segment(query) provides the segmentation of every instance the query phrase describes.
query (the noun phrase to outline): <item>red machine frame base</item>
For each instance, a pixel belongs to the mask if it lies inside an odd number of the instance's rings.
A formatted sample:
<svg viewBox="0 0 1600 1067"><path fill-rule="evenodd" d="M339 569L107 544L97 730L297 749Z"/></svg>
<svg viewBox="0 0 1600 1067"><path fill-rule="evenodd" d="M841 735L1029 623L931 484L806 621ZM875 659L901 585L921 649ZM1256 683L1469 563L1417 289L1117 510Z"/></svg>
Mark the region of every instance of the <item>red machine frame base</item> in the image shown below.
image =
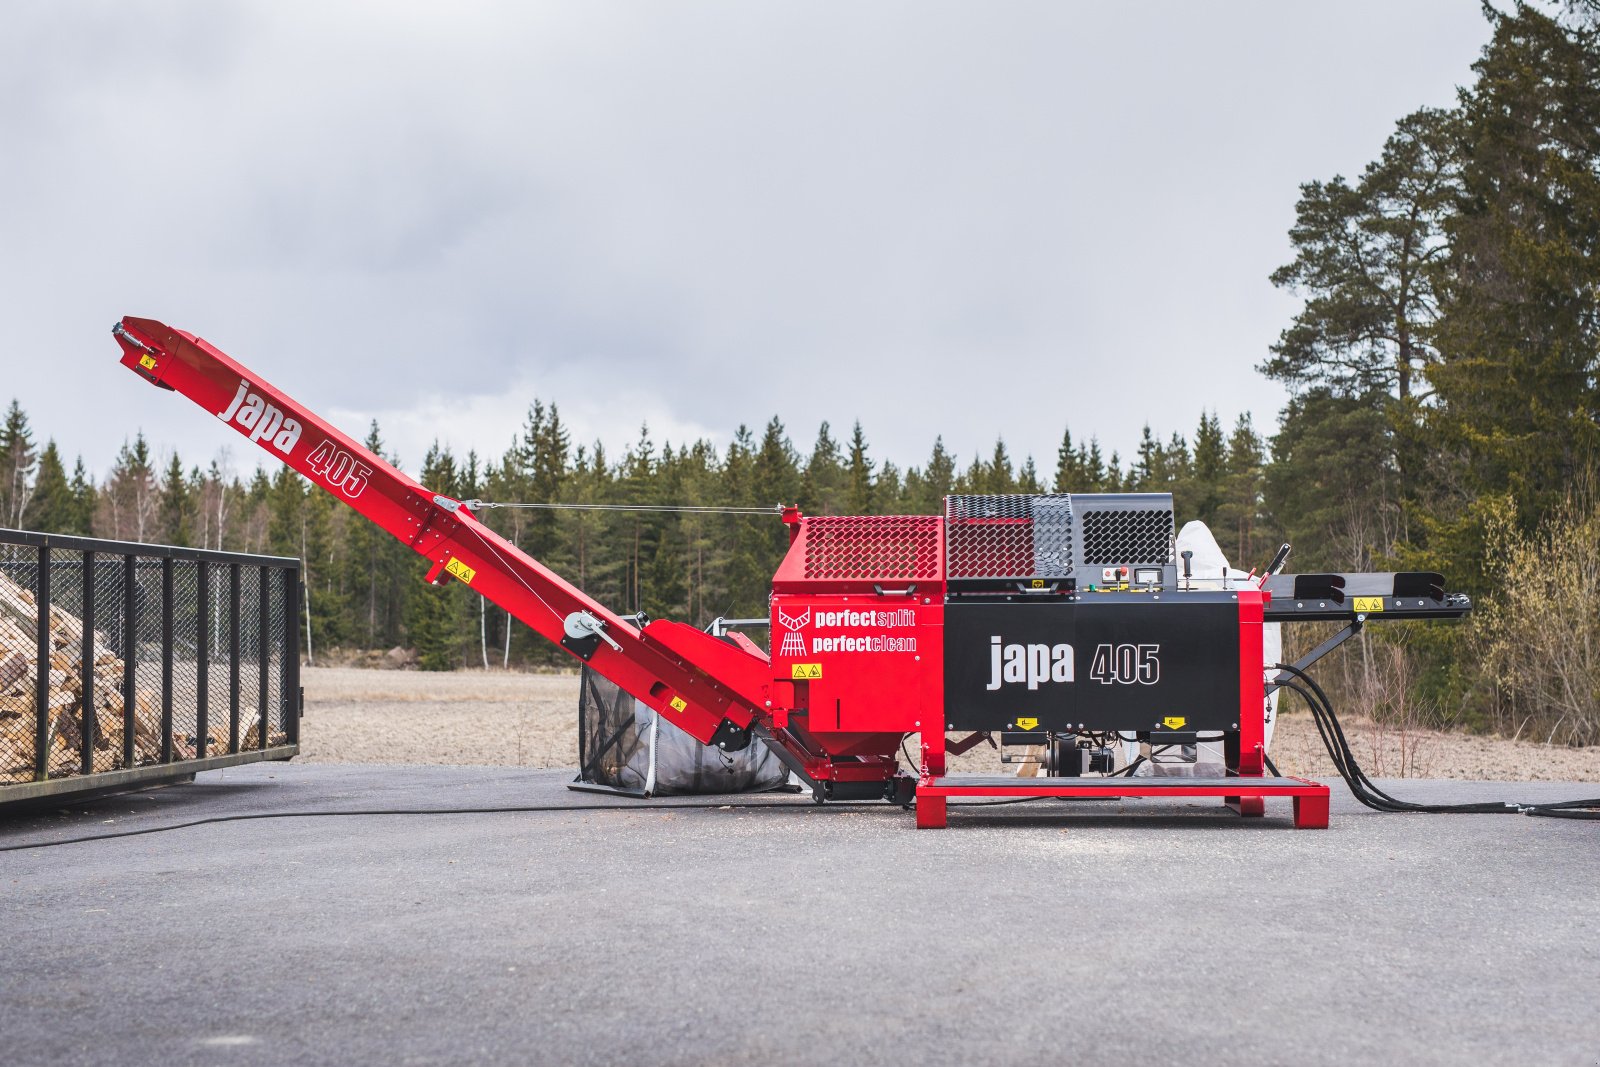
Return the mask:
<svg viewBox="0 0 1600 1067"><path fill-rule="evenodd" d="M915 791L917 828L944 828L947 824L947 797L1066 797L1073 798L1144 797L1218 797L1245 817L1264 815L1266 797L1290 797L1293 801L1294 826L1298 829L1326 829L1329 823L1330 787L1314 781L1294 777L1268 778L1235 777L1210 779L1190 778L994 778L974 776L927 776L920 779Z"/></svg>

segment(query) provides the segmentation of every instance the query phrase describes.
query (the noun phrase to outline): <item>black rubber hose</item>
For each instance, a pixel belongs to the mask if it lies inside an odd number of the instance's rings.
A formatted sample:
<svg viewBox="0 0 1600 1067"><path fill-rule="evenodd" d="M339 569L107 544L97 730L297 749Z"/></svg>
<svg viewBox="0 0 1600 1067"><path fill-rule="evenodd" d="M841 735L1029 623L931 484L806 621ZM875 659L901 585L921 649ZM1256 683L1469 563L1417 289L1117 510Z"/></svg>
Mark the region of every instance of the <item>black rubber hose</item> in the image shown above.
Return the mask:
<svg viewBox="0 0 1600 1067"><path fill-rule="evenodd" d="M1498 814L1523 814L1532 816L1592 820L1600 820L1600 798L1539 804L1521 804L1510 802L1486 802L1448 805L1425 805L1399 800L1376 786L1359 766L1327 695L1310 675L1293 665L1278 664L1269 669L1286 671L1304 682L1305 687L1289 681L1282 685L1296 692L1307 702L1320 736L1336 769L1358 801L1376 810L1392 812Z"/></svg>

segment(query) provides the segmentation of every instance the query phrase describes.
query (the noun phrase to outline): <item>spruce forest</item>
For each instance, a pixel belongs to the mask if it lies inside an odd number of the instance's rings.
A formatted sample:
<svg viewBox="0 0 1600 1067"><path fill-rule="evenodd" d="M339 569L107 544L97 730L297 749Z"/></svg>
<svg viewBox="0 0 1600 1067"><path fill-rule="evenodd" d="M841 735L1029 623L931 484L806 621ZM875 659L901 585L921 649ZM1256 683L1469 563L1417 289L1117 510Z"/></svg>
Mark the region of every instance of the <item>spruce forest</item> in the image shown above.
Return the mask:
<svg viewBox="0 0 1600 1067"><path fill-rule="evenodd" d="M1294 543L1294 570L1434 569L1479 603L1465 626L1382 627L1342 661L1339 689L1375 713L1572 744L1600 743L1600 116L1600 13L1583 2L1559 10L1486 8L1489 39L1452 107L1405 114L1360 174L1312 179L1299 188L1290 257L1269 279L1301 304L1269 352L1239 356L1290 390L1274 427L1206 408L1191 427L1150 427L1126 455L1064 429L1056 455L1012 457L1001 438L985 456L956 457L935 437L926 456L889 458L871 450L869 426L792 432L777 415L737 428L729 444L654 441L647 427L620 456L569 436L555 397L533 399L513 445L501 456L457 455L439 444L420 457L388 457L434 490L460 498L577 504L766 506L796 502L807 514L938 513L945 493L1172 491L1180 521L1203 519L1236 566L1261 566L1282 540ZM62 428L34 426L14 401L0 429L0 526L296 556L305 562L312 656L340 649L414 648L423 669L564 663L564 655L459 585L425 586L423 560L287 469L258 470L245 480L174 454L156 455L142 434L125 444L102 478L93 478ZM706 623L716 616L765 615L767 584L788 542L777 516L504 509L483 512L484 520L614 610ZM367 447L388 456L380 426L371 425Z"/></svg>

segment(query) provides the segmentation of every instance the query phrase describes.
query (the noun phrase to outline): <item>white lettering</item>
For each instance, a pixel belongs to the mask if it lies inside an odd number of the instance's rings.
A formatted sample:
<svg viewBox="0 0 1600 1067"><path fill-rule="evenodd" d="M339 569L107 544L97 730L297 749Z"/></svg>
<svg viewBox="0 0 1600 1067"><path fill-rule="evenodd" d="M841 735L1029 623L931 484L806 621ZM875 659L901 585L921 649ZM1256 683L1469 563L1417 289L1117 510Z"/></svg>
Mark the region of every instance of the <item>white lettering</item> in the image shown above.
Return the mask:
<svg viewBox="0 0 1600 1067"><path fill-rule="evenodd" d="M226 410L217 416L225 422L232 420L244 399L250 384L247 380L241 379L237 390Z"/></svg>
<svg viewBox="0 0 1600 1067"><path fill-rule="evenodd" d="M1074 681L1074 660L1072 646L1065 644L1056 644L1052 650L1052 658L1051 681L1069 683Z"/></svg>
<svg viewBox="0 0 1600 1067"><path fill-rule="evenodd" d="M245 429L253 428L267 406L257 394L251 393L246 396L243 409L239 411L234 420Z"/></svg>
<svg viewBox="0 0 1600 1067"><path fill-rule="evenodd" d="M1009 644L1005 646L1003 658L1003 681L1007 683L1022 683L1026 681L1025 648L1022 644Z"/></svg>
<svg viewBox="0 0 1600 1067"><path fill-rule="evenodd" d="M273 446L286 455L290 453L299 440L302 431L300 423L296 420L291 418L285 418L283 422L281 431L272 439Z"/></svg>
<svg viewBox="0 0 1600 1067"><path fill-rule="evenodd" d="M867 611L842 609L833 611L816 611L815 622L818 627L866 627L886 629L916 626L916 615L912 609L900 609L892 611Z"/></svg>
<svg viewBox="0 0 1600 1067"><path fill-rule="evenodd" d="M1029 644L1005 643L1002 637L995 635L990 638L990 679L986 686L987 691L995 691L1005 684L1026 684L1029 690L1035 691L1044 683L1072 683L1075 675L1073 646L1065 643L1050 645L1039 643Z"/></svg>
<svg viewBox="0 0 1600 1067"><path fill-rule="evenodd" d="M261 417L249 437L252 442L257 442L265 438L270 442L282 424L282 412L274 406L267 404L264 409Z"/></svg>

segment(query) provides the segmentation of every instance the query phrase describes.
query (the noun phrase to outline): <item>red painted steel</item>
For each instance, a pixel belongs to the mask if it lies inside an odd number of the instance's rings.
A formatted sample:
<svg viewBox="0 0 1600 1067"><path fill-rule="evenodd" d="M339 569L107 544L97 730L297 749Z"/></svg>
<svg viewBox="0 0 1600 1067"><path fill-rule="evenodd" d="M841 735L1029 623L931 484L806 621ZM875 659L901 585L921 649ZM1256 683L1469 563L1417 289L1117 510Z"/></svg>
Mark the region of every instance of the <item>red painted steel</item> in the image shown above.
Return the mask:
<svg viewBox="0 0 1600 1067"><path fill-rule="evenodd" d="M1327 827L1330 790L1326 785L1310 780L1298 778L1251 783L1246 783L1239 778L1191 779L1176 787L1171 779L1163 779L1161 785L1152 785L1146 780L1130 778L1116 780L1115 796L1180 798L1217 797L1259 802L1263 808L1266 797L1288 797L1293 799L1295 826L1302 829L1318 829ZM1049 780L1048 785L1019 778L1016 785L995 785L969 786L936 781L926 775L917 786L918 826L922 828L939 828L945 825L946 797L1107 797L1106 779L1098 779L1094 785L1063 784L1061 779ZM936 800L938 807L928 807L924 815L924 804Z"/></svg>
<svg viewBox="0 0 1600 1067"><path fill-rule="evenodd" d="M745 729L770 696L771 666L751 653L723 644L727 654L708 667L704 645L682 632L705 636L681 624L654 621L641 630L603 607L483 524L455 500L436 495L207 342L151 319L123 318L117 336L124 364L155 384L183 394L434 563L434 576L459 579L552 641L561 641L567 616L584 612L600 622L615 648L602 639L589 661L592 667L702 741L710 740L724 720Z"/></svg>
<svg viewBox="0 0 1600 1067"><path fill-rule="evenodd" d="M1261 776L1264 772L1265 737L1264 732L1266 698L1264 670L1263 624L1264 606L1270 595L1258 589L1241 589L1237 593L1240 610L1239 664L1240 704L1238 725L1240 750L1238 771L1241 776Z"/></svg>

